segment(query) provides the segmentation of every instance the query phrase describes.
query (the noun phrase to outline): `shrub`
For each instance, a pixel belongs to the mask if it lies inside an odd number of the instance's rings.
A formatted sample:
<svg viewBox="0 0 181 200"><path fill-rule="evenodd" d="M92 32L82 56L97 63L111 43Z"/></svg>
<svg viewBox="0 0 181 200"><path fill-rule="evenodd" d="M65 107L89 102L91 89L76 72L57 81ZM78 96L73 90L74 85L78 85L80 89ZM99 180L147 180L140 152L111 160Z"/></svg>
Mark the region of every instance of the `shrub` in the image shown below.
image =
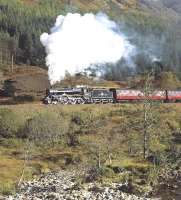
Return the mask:
<svg viewBox="0 0 181 200"><path fill-rule="evenodd" d="M51 113L46 112L44 113L40 113L31 119L28 120L23 131L24 138L25 137L26 137L37 144L50 144L54 145L56 143L60 142L60 139L63 139L63 137L66 133L68 129L68 123L67 123L59 116L55 113L49 112Z"/></svg>
<svg viewBox="0 0 181 200"><path fill-rule="evenodd" d="M35 96L31 95L19 95L21 96L16 96L13 98L15 102L19 103L22 102L22 103L25 102L33 102L35 100Z"/></svg>
<svg viewBox="0 0 181 200"><path fill-rule="evenodd" d="M104 177L111 178L115 175L113 170L110 168L103 166L99 167L95 166L92 166L87 172L85 179L86 182L90 182L99 180L103 178Z"/></svg>
<svg viewBox="0 0 181 200"><path fill-rule="evenodd" d="M11 195L15 193L15 188L13 184L8 182L9 183L4 183L4 184L0 186L0 193L4 195Z"/></svg>
<svg viewBox="0 0 181 200"><path fill-rule="evenodd" d="M72 112L71 119L71 123L73 123L78 126L79 129L78 132L81 133L85 134L90 133L96 129L97 128L103 125L104 119L105 118L104 116L100 114L96 115L95 113L91 112L74 112L73 114Z"/></svg>
<svg viewBox="0 0 181 200"><path fill-rule="evenodd" d="M67 144L70 146L77 146L79 143L79 139L78 135L79 131L78 127L75 126L77 125L71 124L68 131L67 136Z"/></svg>
<svg viewBox="0 0 181 200"><path fill-rule="evenodd" d="M21 120L19 116L9 109L3 108L5 109L0 109L0 135L5 138L7 138L14 137L18 131L21 125Z"/></svg>
<svg viewBox="0 0 181 200"><path fill-rule="evenodd" d="M69 130L67 136L67 144L70 146L77 146L79 143L79 134L86 134L92 132L96 127L96 123L99 123L98 119L96 117L93 113L89 112L73 112L71 115L70 119L70 123Z"/></svg>

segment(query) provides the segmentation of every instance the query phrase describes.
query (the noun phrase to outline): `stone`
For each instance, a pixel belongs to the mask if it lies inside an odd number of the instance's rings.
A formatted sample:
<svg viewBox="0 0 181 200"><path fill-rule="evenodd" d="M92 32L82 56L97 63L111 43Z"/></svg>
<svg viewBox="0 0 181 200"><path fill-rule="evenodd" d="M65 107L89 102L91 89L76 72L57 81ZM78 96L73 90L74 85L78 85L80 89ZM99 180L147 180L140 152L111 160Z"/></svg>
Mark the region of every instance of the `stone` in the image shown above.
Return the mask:
<svg viewBox="0 0 181 200"><path fill-rule="evenodd" d="M124 193L121 189L123 189L124 184L118 184L114 183L109 186L102 186L97 183L90 183L82 185L76 185L76 173L74 172L61 171L56 173L51 171L50 173L41 175L40 177L34 180L22 183L19 193L15 195L8 199L9 198L0 199L1 200L58 200L150 200L147 198L140 198L134 195Z"/></svg>

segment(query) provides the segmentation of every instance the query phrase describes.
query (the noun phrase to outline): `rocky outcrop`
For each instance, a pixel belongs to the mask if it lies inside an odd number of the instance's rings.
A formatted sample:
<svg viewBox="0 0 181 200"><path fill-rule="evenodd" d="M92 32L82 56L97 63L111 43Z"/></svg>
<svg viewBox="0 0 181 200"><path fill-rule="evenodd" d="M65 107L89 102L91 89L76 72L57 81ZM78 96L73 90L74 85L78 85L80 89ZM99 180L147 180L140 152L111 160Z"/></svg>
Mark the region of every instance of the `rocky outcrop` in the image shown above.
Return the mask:
<svg viewBox="0 0 181 200"><path fill-rule="evenodd" d="M6 199L11 200L66 200L145 200L149 198L143 198L135 196L130 194L124 193L122 189L124 188L122 184L112 184L109 186L102 186L97 183L79 184L77 183L76 174L73 172L62 171L58 173L51 173L43 175L36 180L26 182L21 185L20 192L14 196L11 196Z"/></svg>

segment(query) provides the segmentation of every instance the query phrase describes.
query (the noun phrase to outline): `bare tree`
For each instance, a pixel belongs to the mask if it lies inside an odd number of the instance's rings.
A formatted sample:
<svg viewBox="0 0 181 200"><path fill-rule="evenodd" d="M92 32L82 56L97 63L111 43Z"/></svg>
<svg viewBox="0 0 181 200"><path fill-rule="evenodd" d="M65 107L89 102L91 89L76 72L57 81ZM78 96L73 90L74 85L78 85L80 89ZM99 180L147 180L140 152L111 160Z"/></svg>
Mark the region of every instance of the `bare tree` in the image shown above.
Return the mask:
<svg viewBox="0 0 181 200"><path fill-rule="evenodd" d="M149 153L149 140L149 129L152 125L152 107L152 101L150 97L152 94L153 93L151 83L151 76L150 72L147 76L145 83L145 86L143 90L144 95L143 110L143 125L142 129L143 133L143 156L145 160L148 155Z"/></svg>
<svg viewBox="0 0 181 200"><path fill-rule="evenodd" d="M153 72L150 72L146 74L146 75L143 89L141 90L142 94L142 104L139 104L134 107L131 111L131 113L125 113L124 120L120 126L120 133L124 135L125 140L127 144L128 152L131 155L135 155L135 153L139 153L142 152L143 154L143 158L146 159L149 155L150 148L149 146L152 135L157 133L155 132L159 132L157 124L157 120L158 114L157 116L156 108L159 103L154 101L152 97L152 96L156 94L156 92L154 89L152 84L154 76L153 77Z"/></svg>
<svg viewBox="0 0 181 200"><path fill-rule="evenodd" d="M18 182L17 186L20 187L22 182L23 182L24 177L26 169L28 166L31 154L30 152L32 148L32 144L29 140L28 138L26 141L26 142L24 150L24 160L22 170L21 175Z"/></svg>

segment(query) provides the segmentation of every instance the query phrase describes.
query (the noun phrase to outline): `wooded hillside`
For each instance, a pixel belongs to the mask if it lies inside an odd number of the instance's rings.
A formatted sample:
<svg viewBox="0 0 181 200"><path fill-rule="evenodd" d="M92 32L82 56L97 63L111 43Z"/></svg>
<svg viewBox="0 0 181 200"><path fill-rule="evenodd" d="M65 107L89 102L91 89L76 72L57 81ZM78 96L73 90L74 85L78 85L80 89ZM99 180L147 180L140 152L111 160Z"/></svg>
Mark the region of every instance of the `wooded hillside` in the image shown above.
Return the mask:
<svg viewBox="0 0 181 200"><path fill-rule="evenodd" d="M172 5L170 0L162 2L161 0L156 2L155 1L135 0L130 1L126 0L121 1L111 0L104 1L102 0L83 0L77 0L73 1L69 0L16 0L10 1L4 0L0 0L0 70L8 70L13 61L17 64L25 64L45 67L45 54L44 49L40 42L40 36L44 31L48 32L53 25L56 18L59 14L65 14L68 12L78 12L83 13L88 12L92 12L96 13L101 11L106 13L120 24L121 30L128 38L131 42L137 48L137 52L133 59L136 67L136 70L131 69L124 61L118 63L116 67L111 66L107 67L107 71L105 77L111 80L127 76L134 72L141 73L152 65L152 60L148 57L158 57L162 62L164 69L172 69L180 75L181 57L181 31L179 28L181 21L181 16L178 9L180 4L176 0Z"/></svg>

